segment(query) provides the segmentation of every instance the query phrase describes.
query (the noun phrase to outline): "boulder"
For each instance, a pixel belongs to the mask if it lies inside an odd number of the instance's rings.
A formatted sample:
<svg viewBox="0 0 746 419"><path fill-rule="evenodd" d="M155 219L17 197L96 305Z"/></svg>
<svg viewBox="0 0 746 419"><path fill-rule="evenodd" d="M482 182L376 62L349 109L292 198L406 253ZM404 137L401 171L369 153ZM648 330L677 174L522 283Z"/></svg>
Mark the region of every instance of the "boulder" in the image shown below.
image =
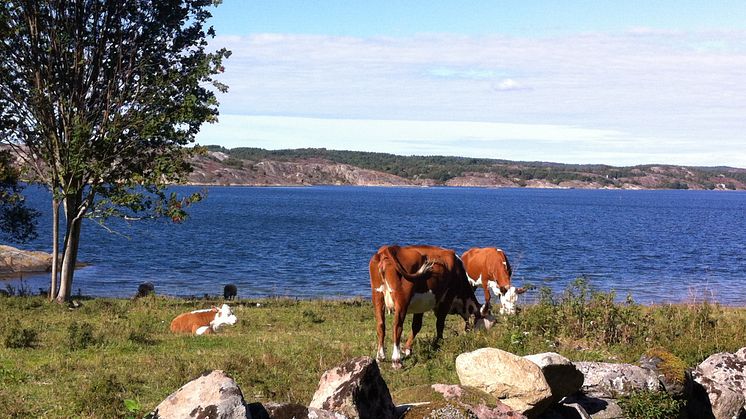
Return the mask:
<svg viewBox="0 0 746 419"><path fill-rule="evenodd" d="M396 403L403 406L406 412L402 417L414 419L425 417L448 405L461 410L463 414L474 415L479 419L498 418L512 418L517 419L525 417L489 394L477 388L457 385L435 384L431 385L423 385L402 389L391 395Z"/></svg>
<svg viewBox="0 0 746 419"><path fill-rule="evenodd" d="M575 365L566 358L556 353L551 352L543 353L525 356L524 358L536 364L540 367L543 374L552 392L552 403L556 403L564 397L572 395L578 392L581 388L584 381L584 377L583 373L579 371Z"/></svg>
<svg viewBox="0 0 746 419"><path fill-rule="evenodd" d="M46 272L51 270L52 260L52 255L48 253L37 251L27 251L4 245L0 245L0 274L32 273L33 272Z"/></svg>
<svg viewBox="0 0 746 419"><path fill-rule="evenodd" d="M746 347L733 354L729 353L716 353L706 359L689 374L686 389L689 398L688 411L692 417L708 417L717 419L746 418Z"/></svg>
<svg viewBox="0 0 746 419"><path fill-rule="evenodd" d="M508 352L493 348L482 348L475 351L461 354L456 358L456 370L462 385L476 387L494 396L515 410L531 418L536 417L551 404L552 395L551 390L539 366L533 362Z"/></svg>
<svg viewBox="0 0 746 419"><path fill-rule="evenodd" d="M396 418L395 407L386 384L381 376L377 363L371 357L358 357L325 372L320 379L319 386L312 399L310 407L342 414L350 418L369 418L392 419Z"/></svg>
<svg viewBox="0 0 746 419"><path fill-rule="evenodd" d="M684 394L684 390L686 366L685 362L671 353L661 348L657 348L646 351L641 357L638 362L640 366L655 372L664 389L675 398L681 398Z"/></svg>
<svg viewBox="0 0 746 419"><path fill-rule="evenodd" d="M575 364L585 377L581 391L587 396L605 399L614 399L623 396L627 396L637 391L659 391L663 388L655 372L641 367L628 364L620 364L596 362L579 362Z"/></svg>
<svg viewBox="0 0 746 419"><path fill-rule="evenodd" d="M241 391L233 379L220 370L215 370L205 373L196 379L191 381L169 396L159 404L151 414L153 418L163 419L192 417L199 418L222 419L252 419L248 411Z"/></svg>

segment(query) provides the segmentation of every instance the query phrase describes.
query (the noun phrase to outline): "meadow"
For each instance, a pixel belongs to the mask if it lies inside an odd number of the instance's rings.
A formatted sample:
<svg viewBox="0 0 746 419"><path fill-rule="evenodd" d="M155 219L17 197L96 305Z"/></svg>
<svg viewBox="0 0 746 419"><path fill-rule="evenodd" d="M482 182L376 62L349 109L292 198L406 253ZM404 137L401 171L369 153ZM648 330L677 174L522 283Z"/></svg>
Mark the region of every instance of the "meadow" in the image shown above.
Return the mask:
<svg viewBox="0 0 746 419"><path fill-rule="evenodd" d="M174 335L168 329L170 320L182 312L224 303L222 299L180 299L158 296L135 299L81 299L82 306L75 309L47 302L42 296L0 297L0 412L6 417L82 417L87 418L142 417L176 389L208 369L223 369L238 382L247 401L309 403L322 372L354 356L374 356L376 336L372 305L367 299L337 300L243 299L230 303L239 320L236 325L224 328L218 334L202 336ZM524 306L516 316L499 318L497 325L488 331L465 332L461 318L449 316L444 341L434 342L434 316L427 313L412 356L404 361L403 370L393 370L388 361L381 364L382 373L392 393L411 386L435 383L459 383L454 364L456 355L482 347L496 347L521 355L550 351L557 352L574 361L636 362L649 349L664 349L679 358L685 367L694 367L712 353L738 350L746 341L746 309L707 303L642 306L629 299L620 302L614 293L595 292L580 278L557 296L545 289L531 291L539 294L538 303ZM390 326L386 350L390 357ZM647 402L642 398L642 403L670 403L670 400Z"/></svg>

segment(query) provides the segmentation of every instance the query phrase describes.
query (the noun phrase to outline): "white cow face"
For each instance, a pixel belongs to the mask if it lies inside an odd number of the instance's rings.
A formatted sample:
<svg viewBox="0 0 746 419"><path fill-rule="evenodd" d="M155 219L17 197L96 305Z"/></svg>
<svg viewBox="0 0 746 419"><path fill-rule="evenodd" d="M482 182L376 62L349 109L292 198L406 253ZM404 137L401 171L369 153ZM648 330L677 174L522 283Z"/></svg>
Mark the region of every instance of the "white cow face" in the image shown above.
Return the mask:
<svg viewBox="0 0 746 419"><path fill-rule="evenodd" d="M230 308L227 304L223 304L221 308L217 312L214 319L210 324L213 330L216 330L223 325L233 325L237 322L237 318L232 312Z"/></svg>
<svg viewBox="0 0 746 419"><path fill-rule="evenodd" d="M505 293L500 296L501 303L500 314L512 315L516 313L516 305L518 298L519 293L515 287L511 286Z"/></svg>

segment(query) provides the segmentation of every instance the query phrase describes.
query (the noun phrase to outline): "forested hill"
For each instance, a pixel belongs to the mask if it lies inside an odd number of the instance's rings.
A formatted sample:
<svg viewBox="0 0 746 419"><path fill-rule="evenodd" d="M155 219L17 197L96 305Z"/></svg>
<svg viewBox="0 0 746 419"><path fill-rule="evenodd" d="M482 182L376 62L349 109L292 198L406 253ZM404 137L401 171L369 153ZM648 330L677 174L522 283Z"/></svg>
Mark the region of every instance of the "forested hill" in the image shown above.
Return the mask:
<svg viewBox="0 0 746 419"><path fill-rule="evenodd" d="M493 159L438 156L401 156L392 154L318 149L267 150L256 148L240 148L228 149L218 146L206 146L207 152L194 161L195 170L189 180L194 184L266 185L322 185L441 186L604 188L645 189L703 189L746 190L746 169L726 167L691 167L664 165L644 165L629 167L617 167L605 165L581 165L539 162L521 162Z"/></svg>

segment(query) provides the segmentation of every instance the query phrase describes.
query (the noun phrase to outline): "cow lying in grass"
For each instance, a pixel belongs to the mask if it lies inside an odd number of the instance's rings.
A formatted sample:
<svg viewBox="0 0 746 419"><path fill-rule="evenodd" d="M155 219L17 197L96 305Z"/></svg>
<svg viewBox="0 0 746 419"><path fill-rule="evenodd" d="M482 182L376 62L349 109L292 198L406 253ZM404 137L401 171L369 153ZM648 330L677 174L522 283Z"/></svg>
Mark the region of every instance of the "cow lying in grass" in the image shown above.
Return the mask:
<svg viewBox="0 0 746 419"><path fill-rule="evenodd" d="M198 335L214 333L223 325L234 325L237 319L227 304L223 304L221 308L213 307L210 309L198 310L186 313L182 313L172 320L170 327L171 332L184 333L192 333Z"/></svg>

